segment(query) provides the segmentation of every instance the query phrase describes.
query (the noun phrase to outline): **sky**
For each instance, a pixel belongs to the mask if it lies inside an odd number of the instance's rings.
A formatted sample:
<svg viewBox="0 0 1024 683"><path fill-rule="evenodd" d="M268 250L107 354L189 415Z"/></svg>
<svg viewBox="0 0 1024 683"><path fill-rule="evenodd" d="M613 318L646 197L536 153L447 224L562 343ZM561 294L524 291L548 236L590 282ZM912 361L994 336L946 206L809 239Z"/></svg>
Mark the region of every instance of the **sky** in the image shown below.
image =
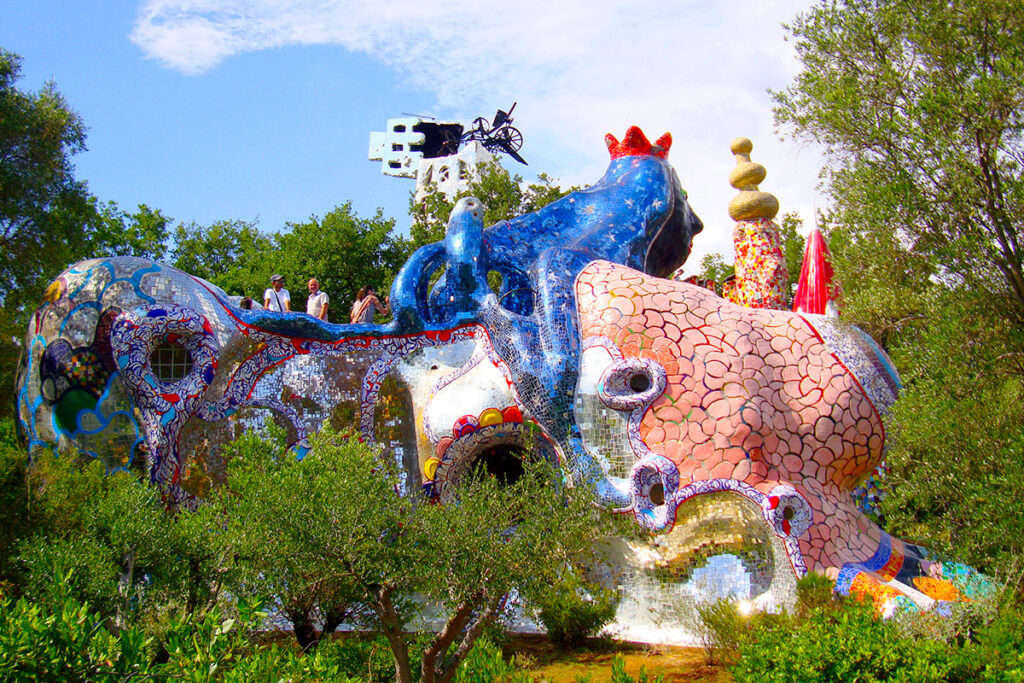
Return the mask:
<svg viewBox="0 0 1024 683"><path fill-rule="evenodd" d="M661 0L486 3L475 0L95 0L36 0L0 3L0 47L23 56L21 90L35 90L51 79L88 126L88 150L75 157L76 173L101 200L113 200L127 210L144 203L179 222L207 224L220 219L258 220L262 230L275 231L349 201L363 217L380 210L405 233L412 180L381 175L379 162L367 161L370 132L384 130L387 119L411 113L466 123L518 102L514 114L528 168L506 158L504 165L530 181L543 171L566 185L593 183L609 164L603 137L608 131L621 138L629 125L639 125L652 141L668 130L675 139L669 156L706 230L696 238L688 266L695 271L704 253L721 252L732 260L729 172L735 164L728 145L738 135L753 139L752 159L768 168L760 189L777 195L783 212L798 211L810 223L815 209L825 206L817 192L820 151L775 132L768 90L784 89L801 67L781 25L808 8L811 0L762 0L756 3Z"/></svg>

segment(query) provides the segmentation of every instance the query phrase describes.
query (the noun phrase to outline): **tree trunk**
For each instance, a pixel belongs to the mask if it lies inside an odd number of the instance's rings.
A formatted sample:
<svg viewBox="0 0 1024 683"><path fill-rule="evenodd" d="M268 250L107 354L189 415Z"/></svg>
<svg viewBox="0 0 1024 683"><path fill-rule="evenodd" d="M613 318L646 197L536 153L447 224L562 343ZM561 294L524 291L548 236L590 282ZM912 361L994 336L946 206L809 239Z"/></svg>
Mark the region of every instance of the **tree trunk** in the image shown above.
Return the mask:
<svg viewBox="0 0 1024 683"><path fill-rule="evenodd" d="M396 674L396 683L412 683L412 677L407 644L402 634L402 624L391 598L393 587L377 586L371 589L375 597L373 608L379 619L383 633L391 648Z"/></svg>
<svg viewBox="0 0 1024 683"><path fill-rule="evenodd" d="M446 669L444 660L451 645L462 630L471 616L476 603L472 600L463 603L458 607L449 619L442 631L430 646L424 651L421 666L421 683L435 683L436 678L443 675ZM438 659L442 660L439 668Z"/></svg>
<svg viewBox="0 0 1024 683"><path fill-rule="evenodd" d="M310 611L297 609L295 610L286 610L286 614L293 625L293 633L298 643L305 653L315 648L319 641L321 636L313 624Z"/></svg>
<svg viewBox="0 0 1024 683"><path fill-rule="evenodd" d="M325 637L334 632L338 627L350 614L350 610L345 606L331 605L325 606L321 603L321 608L324 620L322 637Z"/></svg>
<svg viewBox="0 0 1024 683"><path fill-rule="evenodd" d="M470 626L467 630L458 648L452 657L445 662L445 666L439 673L436 683L450 683L456 675L458 666L470 651L485 627L492 622L499 606L506 596L500 596L493 600Z"/></svg>

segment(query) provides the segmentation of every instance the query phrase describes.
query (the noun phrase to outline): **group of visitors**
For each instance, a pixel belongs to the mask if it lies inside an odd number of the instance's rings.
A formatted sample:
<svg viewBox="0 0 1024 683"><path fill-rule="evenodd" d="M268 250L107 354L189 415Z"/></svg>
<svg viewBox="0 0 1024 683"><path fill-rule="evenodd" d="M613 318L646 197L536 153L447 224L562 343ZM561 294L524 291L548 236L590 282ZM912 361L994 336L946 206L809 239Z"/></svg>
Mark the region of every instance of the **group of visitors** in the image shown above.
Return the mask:
<svg viewBox="0 0 1024 683"><path fill-rule="evenodd" d="M372 323L375 311L385 316L390 314L390 304L388 296L383 307L380 302L373 287L369 285L361 288L358 292L350 314L350 323ZM285 313L291 311L290 292L284 287L285 279L283 275L275 274L271 278L271 285L264 293L264 306L266 310ZM307 282L309 293L306 306L306 313L326 322L330 299L326 292L321 290L319 282L315 277Z"/></svg>

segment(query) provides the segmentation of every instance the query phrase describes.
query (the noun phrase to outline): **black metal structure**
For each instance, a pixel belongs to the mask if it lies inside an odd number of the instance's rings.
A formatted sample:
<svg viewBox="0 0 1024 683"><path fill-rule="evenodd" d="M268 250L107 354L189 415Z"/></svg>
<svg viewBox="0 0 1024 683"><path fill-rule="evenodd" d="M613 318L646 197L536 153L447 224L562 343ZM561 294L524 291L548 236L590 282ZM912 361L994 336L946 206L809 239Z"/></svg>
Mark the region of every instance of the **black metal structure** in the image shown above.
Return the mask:
<svg viewBox="0 0 1024 683"><path fill-rule="evenodd" d="M490 152L504 152L520 163L527 165L526 161L519 155L518 150L522 147L523 137L520 131L511 125L513 119L511 115L517 103L513 103L512 107L507 112L499 109L496 113L492 122L482 117L475 119L470 129L462 134L461 139L462 143L478 141Z"/></svg>

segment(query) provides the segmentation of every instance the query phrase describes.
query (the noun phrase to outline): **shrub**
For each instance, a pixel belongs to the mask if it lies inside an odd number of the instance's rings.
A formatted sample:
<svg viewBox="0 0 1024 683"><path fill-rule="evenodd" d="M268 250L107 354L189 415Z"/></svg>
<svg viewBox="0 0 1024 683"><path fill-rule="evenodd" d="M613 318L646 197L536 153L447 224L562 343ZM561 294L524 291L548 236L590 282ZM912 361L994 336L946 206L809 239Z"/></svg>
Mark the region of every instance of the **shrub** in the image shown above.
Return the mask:
<svg viewBox="0 0 1024 683"><path fill-rule="evenodd" d="M5 418L0 421L0 581L10 582L14 578L13 571L14 546L18 539L28 532L28 498L25 480L28 464L28 458L24 448L18 443L13 419Z"/></svg>
<svg viewBox="0 0 1024 683"><path fill-rule="evenodd" d="M532 593L542 582L553 557L574 557L591 547L596 515L585 490L553 487L560 475L543 464L527 464L524 476L505 485L493 477L467 477L460 482L457 504L434 506L400 494L403 483L393 459L380 456L353 438L325 429L311 439L313 449L300 463L259 439L242 439L229 466L230 491L216 498L226 511L228 535L237 543L243 583L238 593L282 597L285 591L315 587L318 601L321 587L331 585L351 597L351 604L363 607L367 625L387 636L398 680L411 681L414 664L406 625L421 617L429 604L431 623L443 626L427 636L419 668L424 682L448 681L485 627L496 619L511 592Z"/></svg>
<svg viewBox="0 0 1024 683"><path fill-rule="evenodd" d="M101 462L42 453L34 461L28 471L26 491L30 502L31 531L15 544L19 587L28 598L57 609L64 597L64 586L55 591L59 576L70 577L69 593L121 627L150 620L152 611L163 611L171 603L180 611L201 617L218 600L225 559L228 555L217 509L204 505L194 512L179 511L176 516L166 511L158 490L140 479L135 472L107 472Z"/></svg>
<svg viewBox="0 0 1024 683"><path fill-rule="evenodd" d="M383 636L363 636L355 634L323 641L312 653L316 656L337 663L341 672L350 677L359 678L369 683L378 683L384 681L393 681L395 677L395 670L389 645Z"/></svg>
<svg viewBox="0 0 1024 683"><path fill-rule="evenodd" d="M1005 681L1024 682L1024 613L1019 604L1010 604L1003 606L994 620L978 628L973 641L965 643L955 654L952 660L952 674L950 679L956 681L982 681L986 682Z"/></svg>
<svg viewBox="0 0 1024 683"><path fill-rule="evenodd" d="M612 662L611 683L662 683L664 679L663 675L659 675L653 679L649 678L646 668L642 666L636 679L632 678L625 670L625 661L621 654L616 654Z"/></svg>
<svg viewBox="0 0 1024 683"><path fill-rule="evenodd" d="M529 599L531 610L544 626L550 639L563 646L576 646L596 636L614 619L620 598L619 593L587 580L580 569L567 564L558 575L557 579Z"/></svg>
<svg viewBox="0 0 1024 683"><path fill-rule="evenodd" d="M870 603L849 600L836 607L812 609L805 618L766 615L753 619L739 646L739 658L732 672L736 683L834 681L909 681L922 682L947 680L951 667L948 648L943 644L927 639L915 641L902 637L895 621L879 619Z"/></svg>
<svg viewBox="0 0 1024 683"><path fill-rule="evenodd" d="M809 615L813 610L835 607L839 602L839 597L835 592L835 581L821 573L809 572L797 581L796 594L796 610L798 615Z"/></svg>
<svg viewBox="0 0 1024 683"><path fill-rule="evenodd" d="M531 679L527 673L516 669L515 665L505 659L500 648L485 637L481 637L476 642L473 648L460 665L454 679L454 683L530 683Z"/></svg>
<svg viewBox="0 0 1024 683"><path fill-rule="evenodd" d="M117 637L106 629L102 618L90 610L88 605L66 595L56 608L43 608L22 598L13 603L9 597L0 597L0 680L16 682L31 681L91 680L105 674L131 675L145 672L149 667L148 642L140 628L123 629Z"/></svg>

